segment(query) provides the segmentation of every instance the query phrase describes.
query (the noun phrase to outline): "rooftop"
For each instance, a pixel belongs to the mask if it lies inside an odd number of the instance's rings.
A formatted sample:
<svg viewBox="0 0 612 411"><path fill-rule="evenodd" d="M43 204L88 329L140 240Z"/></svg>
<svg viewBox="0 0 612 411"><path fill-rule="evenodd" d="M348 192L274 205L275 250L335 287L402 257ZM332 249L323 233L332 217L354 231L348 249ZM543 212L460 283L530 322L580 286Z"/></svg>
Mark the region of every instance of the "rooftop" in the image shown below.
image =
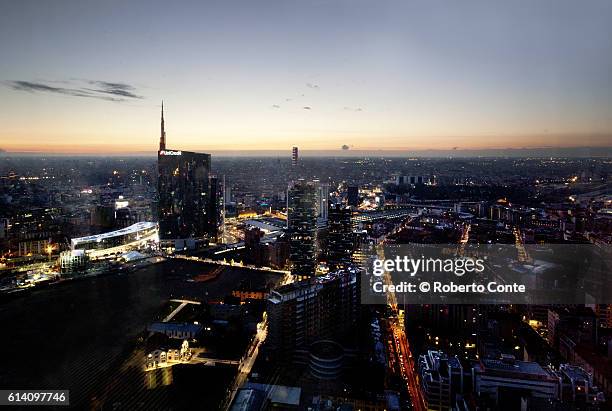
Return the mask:
<svg viewBox="0 0 612 411"><path fill-rule="evenodd" d="M129 234L133 234L143 230L148 229L155 228L158 224L154 222L139 222L124 228L117 230L99 234L83 237L77 238L73 238L71 241L72 245L74 246L78 244L96 241L101 241L101 240L110 238L117 237Z"/></svg>
<svg viewBox="0 0 612 411"><path fill-rule="evenodd" d="M244 388L264 391L269 393L268 396L272 404L298 407L300 403L301 391L301 387L294 387L278 385L269 385L249 382L245 384Z"/></svg>
<svg viewBox="0 0 612 411"><path fill-rule="evenodd" d="M502 374L520 374L525 377L530 377L540 379L544 379L551 377L551 373L547 372L544 368L537 363L533 362L499 359L481 359L481 365L476 369L482 373L486 373L490 372Z"/></svg>
<svg viewBox="0 0 612 411"><path fill-rule="evenodd" d="M232 404L230 411L247 411L252 410L261 409L263 403L265 398L265 392L261 390L257 389L249 388L241 388L238 392Z"/></svg>
<svg viewBox="0 0 612 411"><path fill-rule="evenodd" d="M271 303L279 303L285 300L293 298L291 294L300 291L310 289L314 290L314 287L319 287L325 284L340 278L348 274L358 274L358 268L349 268L347 269L341 270L329 273L321 276L317 276L304 280L288 284L281 286L274 290L272 290L268 299ZM356 281L354 276L351 282Z"/></svg>

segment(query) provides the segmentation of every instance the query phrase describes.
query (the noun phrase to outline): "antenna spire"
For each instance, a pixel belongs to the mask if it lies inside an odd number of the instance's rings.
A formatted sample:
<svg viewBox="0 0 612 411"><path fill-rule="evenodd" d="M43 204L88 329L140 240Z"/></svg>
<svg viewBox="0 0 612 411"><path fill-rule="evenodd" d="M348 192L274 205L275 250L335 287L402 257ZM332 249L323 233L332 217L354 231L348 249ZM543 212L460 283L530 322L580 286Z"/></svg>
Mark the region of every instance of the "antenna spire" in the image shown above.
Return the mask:
<svg viewBox="0 0 612 411"><path fill-rule="evenodd" d="M160 151L166 149L166 135L165 131L164 116L163 101L162 99L161 112L161 128L160 143L159 147Z"/></svg>

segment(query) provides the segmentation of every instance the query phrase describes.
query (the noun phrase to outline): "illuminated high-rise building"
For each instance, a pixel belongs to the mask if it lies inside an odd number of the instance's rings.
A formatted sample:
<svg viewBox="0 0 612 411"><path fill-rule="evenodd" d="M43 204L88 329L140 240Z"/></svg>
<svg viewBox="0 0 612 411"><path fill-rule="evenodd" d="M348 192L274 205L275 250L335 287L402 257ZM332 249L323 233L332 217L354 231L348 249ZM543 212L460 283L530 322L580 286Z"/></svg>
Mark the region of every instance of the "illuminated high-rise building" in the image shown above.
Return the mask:
<svg viewBox="0 0 612 411"><path fill-rule="evenodd" d="M223 234L224 216L224 203L223 188L217 176L213 175L209 177L210 187L210 199L208 213L208 239L213 242L219 242Z"/></svg>
<svg viewBox="0 0 612 411"><path fill-rule="evenodd" d="M266 343L275 356L285 359L291 358L298 351L308 350L312 343L323 340L330 340L341 341L354 334L359 316L359 272L354 269L347 269L281 286L270 292L267 302L267 312L269 324L269 329Z"/></svg>
<svg viewBox="0 0 612 411"><path fill-rule="evenodd" d="M351 208L341 204L331 204L329 207L328 221L327 254L327 262L331 270L335 270L348 267L351 263L351 258L355 245L355 239L352 228L351 220L352 212Z"/></svg>
<svg viewBox="0 0 612 411"><path fill-rule="evenodd" d="M160 145L158 153L158 186L159 200L158 209L160 241L164 247L172 247L178 250L195 247L212 242L216 242L221 222L220 215L220 199L216 177L210 176L211 158L210 154L167 149L163 109L162 105Z"/></svg>
<svg viewBox="0 0 612 411"><path fill-rule="evenodd" d="M316 257L316 223L315 184L301 179L289 186L288 193L288 228L290 253L291 273L299 278L307 278L315 275Z"/></svg>
<svg viewBox="0 0 612 411"><path fill-rule="evenodd" d="M356 207L359 205L359 190L358 186L348 186L347 191L347 203L349 206Z"/></svg>
<svg viewBox="0 0 612 411"><path fill-rule="evenodd" d="M318 180L314 180L316 187L316 214L318 221L322 222L326 222L328 218L329 189L329 183L322 183Z"/></svg>
<svg viewBox="0 0 612 411"><path fill-rule="evenodd" d="M295 166L297 165L298 161L298 147L296 146L295 145L292 149L292 165Z"/></svg>

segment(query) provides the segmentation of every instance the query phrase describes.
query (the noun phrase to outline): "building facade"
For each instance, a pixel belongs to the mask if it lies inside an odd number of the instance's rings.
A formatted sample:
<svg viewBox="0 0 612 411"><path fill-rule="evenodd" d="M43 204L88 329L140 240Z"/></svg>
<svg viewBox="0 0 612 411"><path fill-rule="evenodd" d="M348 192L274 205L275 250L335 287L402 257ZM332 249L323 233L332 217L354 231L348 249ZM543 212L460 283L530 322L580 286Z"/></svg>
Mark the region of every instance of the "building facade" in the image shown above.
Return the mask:
<svg viewBox="0 0 612 411"><path fill-rule="evenodd" d="M464 390L463 376L463 369L459 360L455 357L450 357L440 351L429 350L426 354L419 356L418 367L421 386L426 404L428 410L444 411L453 409L455 402L456 396L462 394Z"/></svg>
<svg viewBox="0 0 612 411"><path fill-rule="evenodd" d="M89 258L100 258L137 249L158 241L158 227L157 223L151 222L141 222L121 229L100 234L76 238L71 239L71 251L84 251Z"/></svg>
<svg viewBox="0 0 612 411"><path fill-rule="evenodd" d="M359 187L357 186L348 186L347 189L347 203L349 206L356 207L359 205Z"/></svg>
<svg viewBox="0 0 612 411"><path fill-rule="evenodd" d="M322 183L318 180L314 180L316 187L316 216L319 223L323 223L327 222L328 218L329 190L329 183Z"/></svg>
<svg viewBox="0 0 612 411"><path fill-rule="evenodd" d="M282 286L270 292L267 302L267 308L269 327L267 342L269 348L278 355L284 357L292 356L296 350L308 350L311 345L320 340L328 340L339 341L354 329L358 318L359 298L359 292L358 271L354 269L347 269L308 279Z"/></svg>
<svg viewBox="0 0 612 411"><path fill-rule="evenodd" d="M291 272L299 279L310 277L315 275L316 260L316 222L315 185L311 182L301 179L291 185L288 191L288 227L290 254Z"/></svg>
<svg viewBox="0 0 612 411"><path fill-rule="evenodd" d="M353 234L351 218L352 214L351 208L340 204L330 204L328 214L328 227L327 250L326 256L328 265L332 271L346 267L351 264L351 259L355 244L355 239Z"/></svg>
<svg viewBox="0 0 612 411"><path fill-rule="evenodd" d="M509 410L512 404L518 407L523 402L531 398L553 400L558 398L559 380L552 372L541 367L538 363L514 360L514 357L502 355L502 359L483 359L473 368L474 389L478 396L492 406L498 407L502 404L506 405Z"/></svg>
<svg viewBox="0 0 612 411"><path fill-rule="evenodd" d="M298 164L298 148L299 147L295 146L293 147L292 148L292 165L295 166Z"/></svg>
<svg viewBox="0 0 612 411"><path fill-rule="evenodd" d="M222 222L220 201L223 199L219 192L220 188L216 177L210 175L211 161L211 154L166 149L166 142L162 107L162 132L158 154L158 190L159 196L158 213L160 232L160 240L163 246L172 246L177 250L194 247L202 243L217 242Z"/></svg>

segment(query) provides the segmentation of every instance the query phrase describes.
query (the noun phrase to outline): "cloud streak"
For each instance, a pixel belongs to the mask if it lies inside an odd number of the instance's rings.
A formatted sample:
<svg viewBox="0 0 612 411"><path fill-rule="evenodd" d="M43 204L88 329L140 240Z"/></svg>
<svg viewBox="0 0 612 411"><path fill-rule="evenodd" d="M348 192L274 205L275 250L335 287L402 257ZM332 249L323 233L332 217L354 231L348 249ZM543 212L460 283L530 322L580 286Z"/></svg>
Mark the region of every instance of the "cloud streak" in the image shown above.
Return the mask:
<svg viewBox="0 0 612 411"><path fill-rule="evenodd" d="M144 97L138 94L136 89L131 85L125 83L101 81L97 80L87 80L83 82L68 82L66 87L59 87L50 82L37 82L21 80L12 80L3 82L13 90L34 93L40 92L60 94L69 96L91 98L114 102L121 102L133 99L143 99Z"/></svg>

